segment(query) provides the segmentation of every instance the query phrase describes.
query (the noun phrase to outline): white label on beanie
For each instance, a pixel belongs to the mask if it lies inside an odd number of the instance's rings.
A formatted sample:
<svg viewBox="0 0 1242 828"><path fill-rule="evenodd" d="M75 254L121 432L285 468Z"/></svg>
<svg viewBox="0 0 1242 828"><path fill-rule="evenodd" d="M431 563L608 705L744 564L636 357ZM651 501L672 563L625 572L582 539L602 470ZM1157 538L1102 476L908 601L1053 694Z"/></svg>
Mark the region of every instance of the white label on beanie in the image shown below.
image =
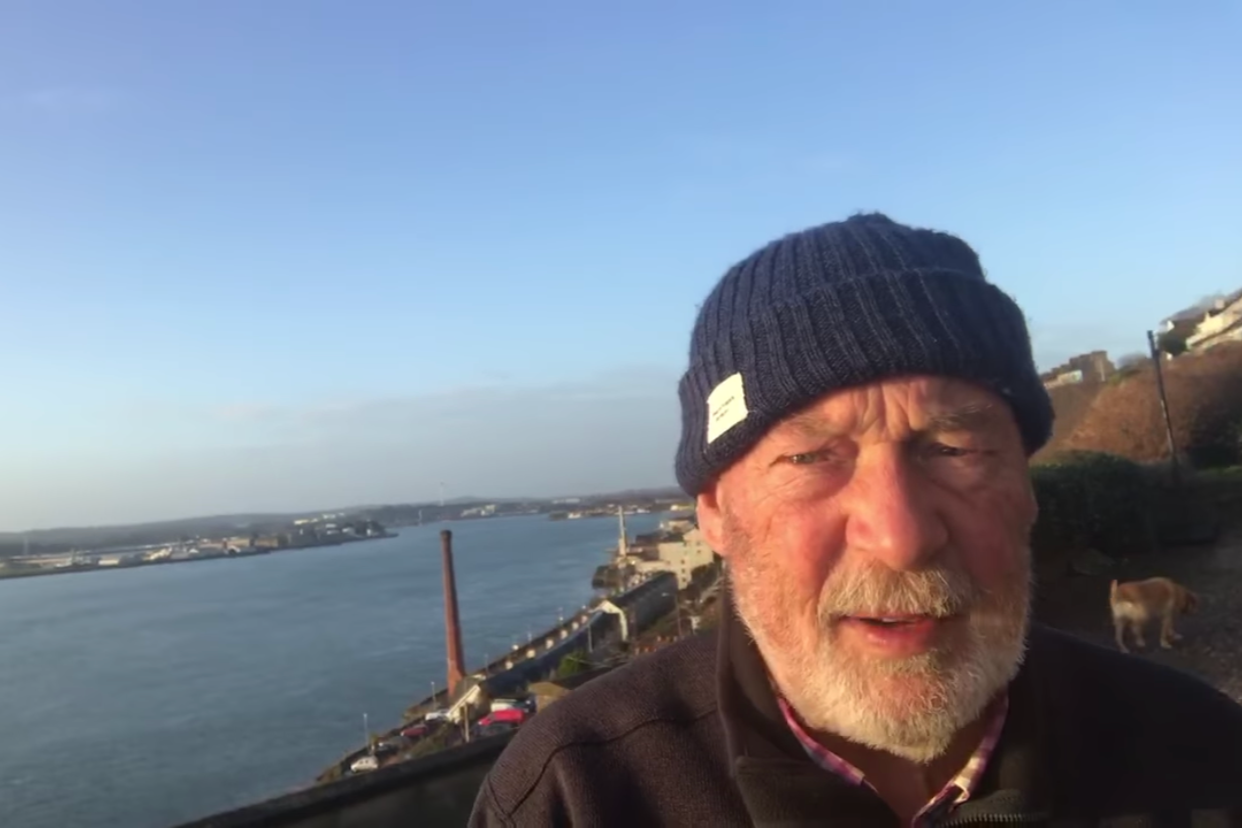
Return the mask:
<svg viewBox="0 0 1242 828"><path fill-rule="evenodd" d="M712 443L731 428L745 420L749 412L746 404L742 373L734 373L717 385L707 398L708 417L707 430L707 444Z"/></svg>

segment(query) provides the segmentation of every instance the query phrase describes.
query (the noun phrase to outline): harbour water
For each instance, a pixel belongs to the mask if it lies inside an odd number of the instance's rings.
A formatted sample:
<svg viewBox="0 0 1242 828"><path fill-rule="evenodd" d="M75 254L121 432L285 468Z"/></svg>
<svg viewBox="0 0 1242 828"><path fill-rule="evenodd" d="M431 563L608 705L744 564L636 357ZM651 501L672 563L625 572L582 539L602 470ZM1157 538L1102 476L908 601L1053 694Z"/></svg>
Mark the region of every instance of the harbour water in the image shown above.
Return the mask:
<svg viewBox="0 0 1242 828"><path fill-rule="evenodd" d="M0 825L11 828L160 828L304 786L323 768L363 741L363 713L376 729L395 725L408 705L443 683L445 659L438 530L452 528L467 663L476 667L591 599L590 576L616 542L616 520L551 521L535 516L471 521L403 529L397 538L247 558L0 582ZM660 515L627 517L630 533L651 531Z"/></svg>

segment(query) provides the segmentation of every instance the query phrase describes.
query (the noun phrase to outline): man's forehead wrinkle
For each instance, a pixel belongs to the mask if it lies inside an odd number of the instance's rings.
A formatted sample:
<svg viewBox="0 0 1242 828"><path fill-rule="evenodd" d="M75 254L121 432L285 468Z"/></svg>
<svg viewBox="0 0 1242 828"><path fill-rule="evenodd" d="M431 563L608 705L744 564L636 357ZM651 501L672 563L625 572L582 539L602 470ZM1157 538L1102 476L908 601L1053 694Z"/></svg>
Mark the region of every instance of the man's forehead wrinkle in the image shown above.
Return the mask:
<svg viewBox="0 0 1242 828"><path fill-rule="evenodd" d="M889 398L881 385L869 389L865 395L865 403L861 406L850 406L858 411L858 416L856 417L855 430L860 433L868 433L877 427L887 430L887 413Z"/></svg>
<svg viewBox="0 0 1242 828"><path fill-rule="evenodd" d="M867 430L882 420L885 404L885 395L880 387L861 388L844 395L837 395L829 400L821 400L782 419L778 425L809 435L824 436L842 436ZM865 397L865 403L859 404L859 397Z"/></svg>
<svg viewBox="0 0 1242 828"><path fill-rule="evenodd" d="M834 428L833 424L828 421L816 407L811 407L794 413L782 419L774 430L785 431L792 431L804 436L821 436L838 432L839 428Z"/></svg>
<svg viewBox="0 0 1242 828"><path fill-rule="evenodd" d="M937 431L970 430L991 423L996 415L996 407L994 403L985 401L977 401L933 413L929 416L927 425L924 430Z"/></svg>
<svg viewBox="0 0 1242 828"><path fill-rule="evenodd" d="M961 431L974 429L992 422L996 414L996 405L989 401L976 400L954 405L939 406L928 402L927 395L913 390L893 400L876 387L851 397L839 397L828 403L820 403L792 414L780 421L780 427L802 435L814 437L859 435L877 431L905 434L945 431Z"/></svg>

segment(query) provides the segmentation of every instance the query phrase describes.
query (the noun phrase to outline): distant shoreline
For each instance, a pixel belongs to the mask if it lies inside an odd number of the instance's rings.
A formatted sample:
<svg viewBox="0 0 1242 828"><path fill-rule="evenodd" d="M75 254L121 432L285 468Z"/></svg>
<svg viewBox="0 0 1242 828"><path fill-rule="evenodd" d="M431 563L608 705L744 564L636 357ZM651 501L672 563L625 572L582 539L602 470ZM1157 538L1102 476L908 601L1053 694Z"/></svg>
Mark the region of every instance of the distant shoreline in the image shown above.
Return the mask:
<svg viewBox="0 0 1242 828"><path fill-rule="evenodd" d="M385 531L385 533L361 537L354 537L333 542L242 551L235 553L223 553L199 555L178 559L166 559L102 566L98 565L62 567L35 567L13 570L7 564L0 568L0 581L6 580L59 575L127 570L156 566L161 566L217 560L231 560L328 547L335 547L370 541L394 538L400 536L398 532Z"/></svg>

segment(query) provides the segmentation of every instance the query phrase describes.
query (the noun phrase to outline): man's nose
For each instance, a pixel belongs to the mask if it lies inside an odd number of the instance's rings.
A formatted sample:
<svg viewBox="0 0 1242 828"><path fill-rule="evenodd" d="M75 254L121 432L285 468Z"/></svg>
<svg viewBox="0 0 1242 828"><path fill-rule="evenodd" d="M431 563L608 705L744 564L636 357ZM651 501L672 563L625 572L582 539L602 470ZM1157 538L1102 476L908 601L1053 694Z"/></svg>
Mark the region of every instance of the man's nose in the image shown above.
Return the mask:
<svg viewBox="0 0 1242 828"><path fill-rule="evenodd" d="M859 453L849 485L839 494L845 498L846 544L852 553L865 555L895 571L918 569L948 544L948 529L935 504L935 483L927 479L907 456L902 446L885 444Z"/></svg>

